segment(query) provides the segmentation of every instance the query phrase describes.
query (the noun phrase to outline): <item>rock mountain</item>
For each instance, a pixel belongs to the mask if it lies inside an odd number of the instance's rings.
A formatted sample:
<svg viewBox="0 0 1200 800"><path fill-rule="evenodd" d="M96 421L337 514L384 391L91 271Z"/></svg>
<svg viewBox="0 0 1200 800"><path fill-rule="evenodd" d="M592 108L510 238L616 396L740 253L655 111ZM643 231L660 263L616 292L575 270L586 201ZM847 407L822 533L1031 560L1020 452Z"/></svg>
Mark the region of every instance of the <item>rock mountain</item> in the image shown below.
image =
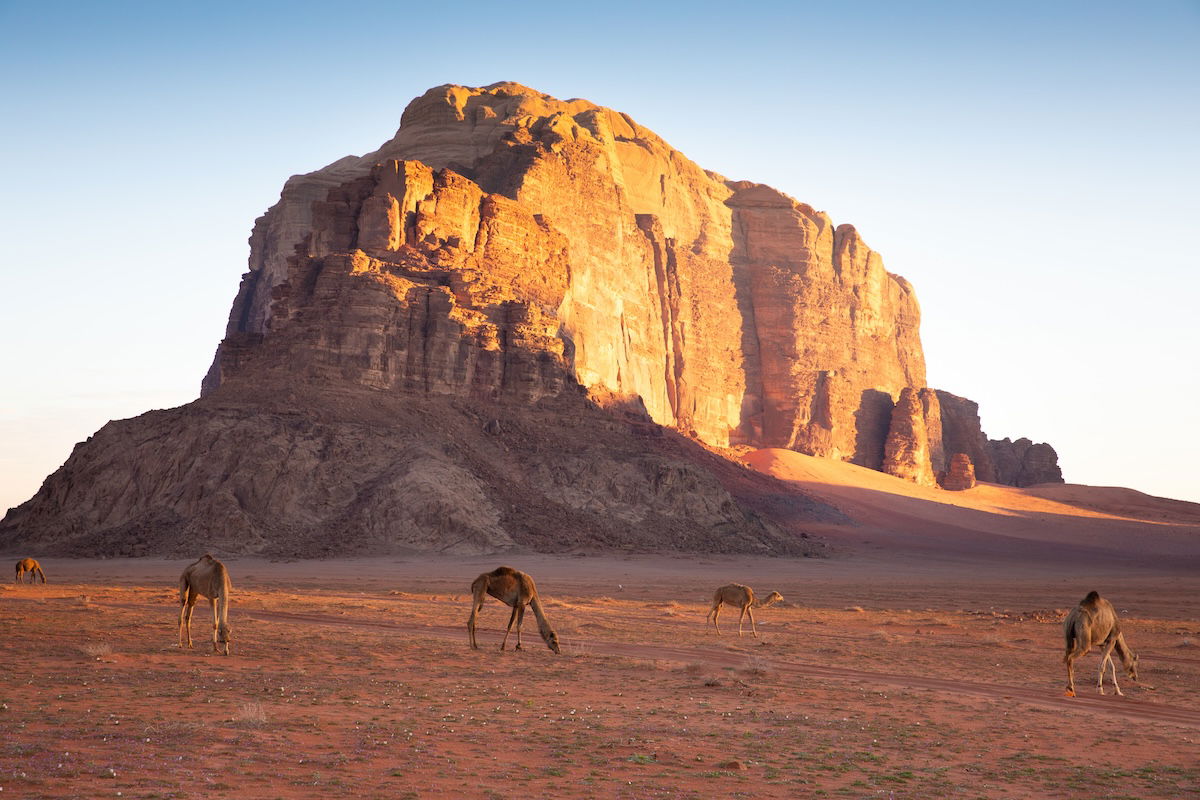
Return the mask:
<svg viewBox="0 0 1200 800"><path fill-rule="evenodd" d="M303 555L412 549L478 552L514 548L622 547L747 552L812 552L818 545L803 535L803 520L836 518L838 513L728 461L729 448L778 447L856 463L932 486L956 456L953 485L960 489L968 460L977 479L1023 485L1061 479L1053 449L1024 439L989 441L981 431L976 403L927 387L913 286L890 272L854 229L766 185L730 180L701 168L626 115L579 99L561 101L511 82L484 87L438 86L407 106L397 135L377 150L286 181L279 201L253 226L250 262L200 399L184 407L111 423L79 447L34 497L0 522L0 542L76 553L191 553L202 543L235 551Z"/></svg>

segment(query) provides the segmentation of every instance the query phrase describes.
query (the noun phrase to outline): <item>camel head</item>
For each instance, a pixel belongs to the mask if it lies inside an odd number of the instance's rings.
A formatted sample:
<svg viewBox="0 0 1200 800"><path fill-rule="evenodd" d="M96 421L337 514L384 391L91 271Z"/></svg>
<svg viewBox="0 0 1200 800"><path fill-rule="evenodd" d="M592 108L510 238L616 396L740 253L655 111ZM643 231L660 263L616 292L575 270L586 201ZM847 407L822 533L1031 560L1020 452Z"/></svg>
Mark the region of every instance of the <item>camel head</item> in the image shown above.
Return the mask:
<svg viewBox="0 0 1200 800"><path fill-rule="evenodd" d="M231 638L231 629L228 624L222 623L218 625L216 639L214 642L214 649L218 652L223 652L224 655L229 655L229 651Z"/></svg>
<svg viewBox="0 0 1200 800"><path fill-rule="evenodd" d="M542 637L548 646L554 653L559 654L560 652L560 647L557 635L553 630L546 629L541 631Z"/></svg>
<svg viewBox="0 0 1200 800"><path fill-rule="evenodd" d="M1125 665L1129 676L1134 682L1138 682L1138 656L1133 653L1127 664Z"/></svg>
<svg viewBox="0 0 1200 800"><path fill-rule="evenodd" d="M765 608L770 606L775 603L783 600L783 596L777 591L773 591L764 599L755 600L754 607Z"/></svg>

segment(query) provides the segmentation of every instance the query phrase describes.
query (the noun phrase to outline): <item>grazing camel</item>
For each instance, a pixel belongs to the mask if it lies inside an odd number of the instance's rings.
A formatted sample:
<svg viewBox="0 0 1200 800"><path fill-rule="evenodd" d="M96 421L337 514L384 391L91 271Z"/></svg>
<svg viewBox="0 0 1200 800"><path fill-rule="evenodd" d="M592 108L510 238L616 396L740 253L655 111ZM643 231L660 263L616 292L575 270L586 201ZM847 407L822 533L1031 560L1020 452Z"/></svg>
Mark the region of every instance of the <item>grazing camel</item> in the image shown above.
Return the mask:
<svg viewBox="0 0 1200 800"><path fill-rule="evenodd" d="M1138 682L1137 666L1139 657L1126 645L1114 608L1110 602L1100 597L1097 592L1091 591L1067 616L1064 622L1065 652L1063 659L1067 670L1067 685L1065 696L1076 697L1073 676L1075 661L1088 653L1093 646L1102 646L1102 655L1097 686L1099 693L1104 694L1103 682L1106 665L1111 668L1112 682L1117 695L1124 696L1117 683L1115 665L1112 659L1112 651L1116 651L1133 682Z"/></svg>
<svg viewBox="0 0 1200 800"><path fill-rule="evenodd" d="M24 558L16 563L15 568L15 582L21 583L23 577L27 572L29 575L28 582L34 583L39 576L42 583L46 583L46 577L38 561L32 558Z"/></svg>
<svg viewBox="0 0 1200 800"><path fill-rule="evenodd" d="M722 605L726 603L741 608L738 635L742 636L742 622L748 613L751 621L753 637L757 638L757 632L751 606L764 608L784 599L779 592L773 591L762 603L756 600L753 590L747 586L735 583L723 586L717 589L713 596L712 606L705 620L711 619L718 636L720 632L717 618Z"/></svg>
<svg viewBox="0 0 1200 800"><path fill-rule="evenodd" d="M201 596L209 598L214 613L213 642L214 651L228 656L231 630L228 621L228 611L232 586L227 569L221 562L206 554L185 569L181 575L179 583L181 609L179 628L179 646L184 647L185 630L187 647L192 647L191 630L191 617L195 605Z"/></svg>
<svg viewBox="0 0 1200 800"><path fill-rule="evenodd" d="M471 648L478 649L476 638L476 623L477 615L488 594L513 608L500 649L504 650L515 620L517 633L516 649L521 650L521 629L526 604L531 608L537 620L540 635L553 652L560 653L558 638L545 616L534 581L529 575L507 566L502 566L492 571L482 574L472 582L472 609L467 622Z"/></svg>

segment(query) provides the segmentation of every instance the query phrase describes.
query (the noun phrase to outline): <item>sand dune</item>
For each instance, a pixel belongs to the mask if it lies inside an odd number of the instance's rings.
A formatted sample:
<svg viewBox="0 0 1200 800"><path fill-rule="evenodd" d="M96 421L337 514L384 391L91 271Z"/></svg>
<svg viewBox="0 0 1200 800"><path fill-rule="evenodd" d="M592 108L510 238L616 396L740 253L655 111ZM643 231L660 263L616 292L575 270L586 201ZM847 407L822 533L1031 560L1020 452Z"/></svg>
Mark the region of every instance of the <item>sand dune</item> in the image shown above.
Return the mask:
<svg viewBox="0 0 1200 800"><path fill-rule="evenodd" d="M1099 562L1158 563L1194 568L1200 561L1200 504L1153 497L1130 489L1049 484L1024 489L987 483L959 493L917 485L870 469L779 449L764 449L747 454L743 459L750 467L789 482L833 505L858 524L851 526L822 525L814 529L842 548L861 550L864 545L891 550L939 554L967 559L998 557L1014 560L1081 559Z"/></svg>

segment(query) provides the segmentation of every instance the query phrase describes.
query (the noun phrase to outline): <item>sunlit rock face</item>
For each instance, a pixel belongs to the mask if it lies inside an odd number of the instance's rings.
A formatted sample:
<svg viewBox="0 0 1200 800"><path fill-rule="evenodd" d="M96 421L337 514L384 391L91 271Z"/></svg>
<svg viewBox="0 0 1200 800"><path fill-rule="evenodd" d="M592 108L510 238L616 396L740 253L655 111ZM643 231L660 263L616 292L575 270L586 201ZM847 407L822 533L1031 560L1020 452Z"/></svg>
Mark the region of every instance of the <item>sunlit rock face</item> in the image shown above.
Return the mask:
<svg viewBox="0 0 1200 800"><path fill-rule="evenodd" d="M974 467L969 456L964 453L954 453L949 460L946 469L940 474L938 479L941 487L949 491L964 491L976 487L976 479Z"/></svg>
<svg viewBox="0 0 1200 800"><path fill-rule="evenodd" d="M561 101L510 82L483 88L440 86L409 104L397 135L375 152L288 180L278 203L254 225L250 263L205 390L264 369L299 373L309 380L355 383L391 391L474 397L501 396L535 401L579 384L595 397L642 407L652 420L718 445L778 446L880 468L895 401L905 387L924 387L925 366L918 334L919 310L911 285L889 272L853 229L765 185L728 181L702 169L628 116L581 100Z"/></svg>
<svg viewBox="0 0 1200 800"><path fill-rule="evenodd" d="M727 445L783 448L857 463L931 486L949 454L964 454L981 479L1026 482L1053 479L1057 456L1047 445L986 441L974 402L926 388L917 303L909 282L890 273L854 229L765 185L731 181L700 168L626 115L579 100L561 101L513 83L480 88L438 86L408 105L396 136L375 152L287 180L278 203L254 224L249 265L199 401L108 424L78 448L33 497L0 520L0 547L63 555L193 555L206 549L285 556L422 551L471 554L509 550L623 549L809 555L822 551L802 525L845 520L836 510L713 452ZM969 482L961 459L950 465L958 483Z"/></svg>

